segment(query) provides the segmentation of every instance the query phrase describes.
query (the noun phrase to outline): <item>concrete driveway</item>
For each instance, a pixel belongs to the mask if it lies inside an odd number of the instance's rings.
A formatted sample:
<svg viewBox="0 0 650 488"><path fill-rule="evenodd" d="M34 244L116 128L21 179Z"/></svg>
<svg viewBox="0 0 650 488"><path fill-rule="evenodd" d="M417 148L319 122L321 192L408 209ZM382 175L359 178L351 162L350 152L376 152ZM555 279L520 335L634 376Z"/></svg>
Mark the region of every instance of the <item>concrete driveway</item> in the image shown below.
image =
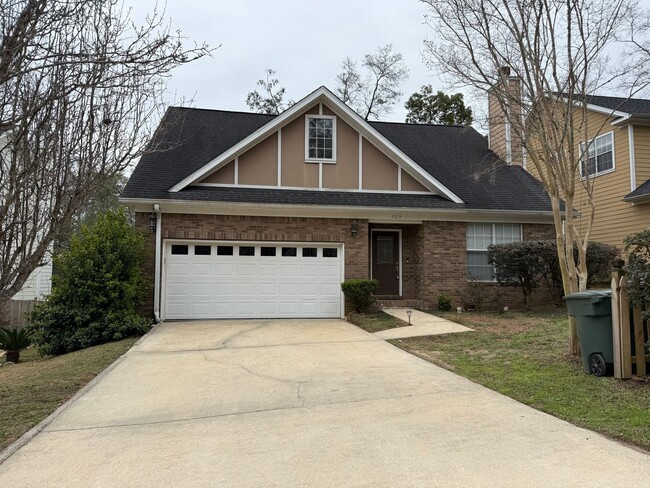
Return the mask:
<svg viewBox="0 0 650 488"><path fill-rule="evenodd" d="M273 487L326 486L330 487L539 486L645 486L650 478L650 456L536 411L410 355L341 320L170 322L155 329L82 396L72 403L48 427L0 465L0 486Z"/></svg>

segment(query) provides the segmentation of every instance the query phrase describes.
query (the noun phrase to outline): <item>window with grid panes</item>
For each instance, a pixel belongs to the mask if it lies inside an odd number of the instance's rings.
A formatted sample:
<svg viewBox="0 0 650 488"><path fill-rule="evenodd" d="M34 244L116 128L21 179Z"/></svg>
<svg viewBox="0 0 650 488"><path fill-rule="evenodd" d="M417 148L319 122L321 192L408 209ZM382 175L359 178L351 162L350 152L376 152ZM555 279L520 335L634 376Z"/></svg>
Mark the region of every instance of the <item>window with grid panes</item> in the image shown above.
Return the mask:
<svg viewBox="0 0 650 488"><path fill-rule="evenodd" d="M335 119L332 117L308 116L307 121L307 151L306 158L309 160L328 160L333 161L335 158Z"/></svg>
<svg viewBox="0 0 650 488"><path fill-rule="evenodd" d="M521 224L467 223L467 280L494 281L494 269L488 262L488 255L487 250L489 245L496 244L502 244L520 241L522 240L522 231Z"/></svg>
<svg viewBox="0 0 650 488"><path fill-rule="evenodd" d="M613 132L608 133L601 135L593 139L586 144L582 143L580 147L582 158L580 169L581 177L591 177L614 170Z"/></svg>

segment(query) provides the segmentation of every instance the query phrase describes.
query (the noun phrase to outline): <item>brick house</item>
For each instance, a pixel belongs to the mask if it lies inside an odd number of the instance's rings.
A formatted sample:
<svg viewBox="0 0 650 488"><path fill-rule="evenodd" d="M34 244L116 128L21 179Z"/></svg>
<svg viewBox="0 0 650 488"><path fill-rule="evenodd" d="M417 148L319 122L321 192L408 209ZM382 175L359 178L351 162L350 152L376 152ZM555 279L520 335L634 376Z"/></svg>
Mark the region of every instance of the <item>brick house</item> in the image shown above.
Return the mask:
<svg viewBox="0 0 650 488"><path fill-rule="evenodd" d="M378 299L383 304L433 307L439 294L449 295L457 303L470 278L492 283L493 275L485 254L488 244L553 237L550 203L540 184L519 166L507 164L488 149L487 140L472 128L364 121L325 87L320 87L278 116L215 110L170 108L161 122L150 151L140 159L120 199L136 212L136 225L146 232L150 255L149 269L153 283L148 309L160 320L176 319L292 317L342 317L346 309L339 283L349 278L373 278L379 281ZM521 305L520 291L511 288L505 297L510 308ZM541 292L536 303L545 299Z"/></svg>

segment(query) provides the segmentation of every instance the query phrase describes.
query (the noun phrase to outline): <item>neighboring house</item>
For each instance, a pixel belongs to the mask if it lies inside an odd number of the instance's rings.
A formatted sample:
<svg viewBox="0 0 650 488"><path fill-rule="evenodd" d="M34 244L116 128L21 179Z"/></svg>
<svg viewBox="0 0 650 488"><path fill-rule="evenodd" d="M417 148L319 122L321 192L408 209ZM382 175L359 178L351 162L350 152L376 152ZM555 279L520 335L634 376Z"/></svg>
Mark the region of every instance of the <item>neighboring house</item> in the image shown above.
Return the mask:
<svg viewBox="0 0 650 488"><path fill-rule="evenodd" d="M23 286L12 298L12 300L41 300L51 293L52 279L52 261L49 256L46 261L32 272Z"/></svg>
<svg viewBox="0 0 650 488"><path fill-rule="evenodd" d="M650 227L650 100L597 96L590 96L587 101L587 140L579 140L580 148L588 147L588 156L580 167L580 178L593 178L593 194L596 210L590 240L603 242L622 248L624 237ZM490 134L491 147L499 156L515 165L520 165L535 174L534 167L526 168L525 154L515 132L509 130L508 123L498 123L501 115L497 102L491 99L489 104L490 116ZM581 187L576 197L574 208L580 214L587 214L588 206L585 190ZM519 81L516 77L508 77L509 88L517 91ZM578 218L579 231L584 235L586 223Z"/></svg>
<svg viewBox="0 0 650 488"><path fill-rule="evenodd" d="M11 299L24 301L42 299L51 293L52 263L52 259L51 252L47 252L41 264L32 272L23 286ZM5 129L0 129L0 151L4 151L10 143L10 136L11 132ZM3 190L0 186L0 192Z"/></svg>
<svg viewBox="0 0 650 488"><path fill-rule="evenodd" d="M169 108L156 137L156 151L142 156L120 199L136 212L136 225L147 233L151 259L148 268L155 286L148 307L161 319L295 317L342 317L345 309L340 283L349 278L376 278L379 282L379 303L434 307L439 293L450 295L456 303L470 278L493 281L486 251L489 244L553 237L550 203L540 184L520 167L504 164L488 149L486 139L472 128L365 121L323 86L277 116L215 110ZM508 289L507 306L521 305L520 290Z"/></svg>

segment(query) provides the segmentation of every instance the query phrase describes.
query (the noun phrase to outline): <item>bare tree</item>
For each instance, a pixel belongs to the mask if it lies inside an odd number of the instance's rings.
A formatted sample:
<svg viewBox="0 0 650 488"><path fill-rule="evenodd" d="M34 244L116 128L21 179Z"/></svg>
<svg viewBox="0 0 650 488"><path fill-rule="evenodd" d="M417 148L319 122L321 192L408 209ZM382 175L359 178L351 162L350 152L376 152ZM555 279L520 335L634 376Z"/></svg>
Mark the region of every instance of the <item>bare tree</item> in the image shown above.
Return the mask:
<svg viewBox="0 0 650 488"><path fill-rule="evenodd" d="M165 86L173 68L209 54L211 49L204 45L185 48L183 37L162 21L162 12L155 10L140 27L132 23L128 12L118 0L84 0L68 1L46 0L0 0L0 29L2 33L0 48L0 120L3 130L0 136L0 306L18 291L41 260L52 243L93 193L142 154L161 113Z"/></svg>
<svg viewBox="0 0 650 488"><path fill-rule="evenodd" d="M425 57L439 72L448 75L452 82L490 95L503 119L495 121L507 124L509 139L521 143L528 168L539 178L550 197L555 227L558 253L565 294L587 289L586 249L590 239L595 209L593 193L594 179L589 177L583 143L596 136L606 122L597 127L589 126L587 105L590 96L613 86L625 87L628 97L647 85L649 77L647 71L648 58L639 47L645 45L648 29L647 15L637 9L636 2L631 0L425 0L431 10L428 20L435 33L434 40L427 43ZM586 202L579 225L572 210L579 202L575 197L582 197ZM577 336L574 322L570 321L570 351L577 354ZM578 263L573 258L573 246L578 248ZM629 23L634 19L646 19L634 23L634 30ZM588 173L581 177L580 166Z"/></svg>
<svg viewBox="0 0 650 488"><path fill-rule="evenodd" d="M347 57L342 64L342 72L336 77L337 84L336 91L340 98L367 120L371 118L379 119L382 115L389 113L392 107L403 94L400 90L400 85L408 76L408 70L404 62L402 53L393 53L392 44L378 48L376 54L365 54L362 65L366 72L364 76L357 70L357 63Z"/></svg>
<svg viewBox="0 0 650 488"><path fill-rule="evenodd" d="M278 79L273 76L277 73L272 69L266 69L266 79L262 79L258 80L257 84L262 90L262 94L256 90L248 93L246 102L250 109L260 113L276 115L280 113L295 103L293 100L289 100L285 105L284 101L285 87L278 87L279 83Z"/></svg>

